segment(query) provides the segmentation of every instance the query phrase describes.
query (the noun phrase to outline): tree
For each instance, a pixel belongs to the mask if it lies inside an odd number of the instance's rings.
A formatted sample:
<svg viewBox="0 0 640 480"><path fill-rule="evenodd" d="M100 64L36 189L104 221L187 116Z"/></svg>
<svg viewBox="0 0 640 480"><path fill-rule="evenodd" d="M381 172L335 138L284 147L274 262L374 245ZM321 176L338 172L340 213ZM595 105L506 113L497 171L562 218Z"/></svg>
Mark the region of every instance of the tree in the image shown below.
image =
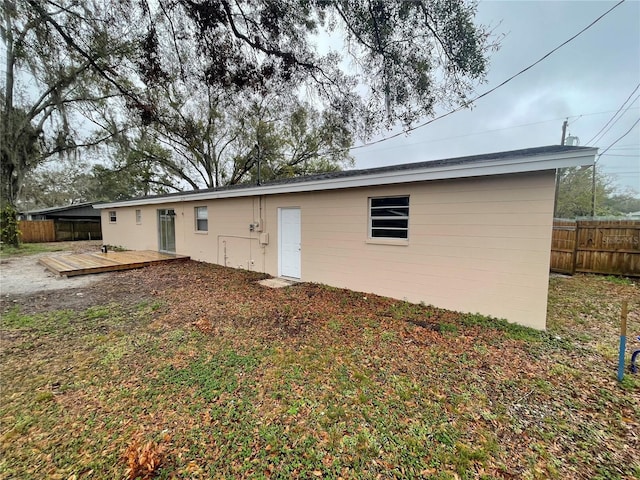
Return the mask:
<svg viewBox="0 0 640 480"><path fill-rule="evenodd" d="M364 135L383 124L389 126L398 123L408 126L420 118L431 115L438 104L466 104L475 84L485 78L488 52L497 47L484 26L473 24L477 4L463 0L433 1L357 0L328 1L266 0L158 0L156 13L150 6L144 57L148 59L141 73L147 85L164 81L174 65L182 76L189 76L189 68L182 59L186 44L197 47L205 81L209 86L231 93L272 91L274 86L286 85L297 91L306 88L330 111L339 115ZM320 35L340 36L352 66L348 66L340 50L320 51L314 41Z"/></svg>
<svg viewBox="0 0 640 480"><path fill-rule="evenodd" d="M119 136L120 141L115 144L115 150L112 154L112 160L110 164L104 164L94 165L91 172L91 180L88 192L91 199L98 201L113 201L140 196L167 193L176 189L172 178L162 169L162 165L170 158L171 152L161 147L150 139L143 130L140 136L134 138Z"/></svg>
<svg viewBox="0 0 640 480"><path fill-rule="evenodd" d="M87 193L90 177L87 165L72 158L70 158L52 165L39 165L27 176L23 182L19 206L22 211L40 208L56 207L80 203L88 201Z"/></svg>
<svg viewBox="0 0 640 480"><path fill-rule="evenodd" d="M326 171L333 171L353 163L348 151L352 143L352 136L340 118L328 111L320 112L309 104L282 93L249 97L237 95L233 100L217 94L207 87L202 91L178 94L175 83L155 95L163 100L155 103L156 119L129 131L129 136L113 137L120 143L125 142L135 151L140 162L148 161L164 175L163 185L179 189L185 185L193 189L232 185L257 180L258 162L262 181ZM130 135L146 135L148 142L134 142ZM157 155L158 148L167 154Z"/></svg>
<svg viewBox="0 0 640 480"><path fill-rule="evenodd" d="M156 134L153 141L172 153L171 158L157 158L156 165L183 186L199 188L258 181L258 161L260 165L260 180L335 170L353 162L347 153L355 134L365 137L382 126L400 123L408 127L418 118L432 114L437 104L465 104L474 84L484 79L488 52L495 47L483 26L474 25L475 4L461 0L397 2L379 1L306 2L265 0L163 0L145 4L145 15L140 19L145 26L137 68L142 85L137 102L128 102L129 111L136 113L143 127ZM355 69L346 68L343 56L337 50L321 53L312 38L323 33L342 38Z"/></svg>
<svg viewBox="0 0 640 480"><path fill-rule="evenodd" d="M130 146L144 140L140 129L150 127L157 134L151 141L171 153L170 158L153 154L156 183L173 176L192 188L250 181L260 159L262 177L266 178L336 168L349 161L344 151L353 135L367 136L379 129L398 124L408 126L420 118L433 114L436 105L466 105L475 85L484 79L489 51L497 47L484 26L474 24L476 4L465 0L384 1L380 0L308 0L120 0L116 2L65 0L5 0L2 6L3 23L0 31L8 63L2 93L2 199L15 204L27 174L47 159L117 136L128 137ZM106 104L118 110L116 126L98 124L107 134L85 140L73 118L78 111L93 121ZM323 34L332 41L342 38L342 48L321 49L315 45ZM25 79L37 86L36 94L15 88L16 82ZM263 102L283 92L288 93L277 107ZM281 134L304 125L307 131L298 137ZM148 160L144 155L127 163L127 168ZM197 93L207 92L203 102L193 103ZM219 153L229 138L234 138L223 156ZM126 109L119 109L113 99L126 103ZM284 155L285 161L274 162L276 154ZM170 92L169 101L161 95Z"/></svg>
<svg viewBox="0 0 640 480"><path fill-rule="evenodd" d="M64 206L91 201L113 201L153 194L167 193L171 184L154 165L153 156L168 156L168 152L154 146L145 146L146 152L142 158L140 152L133 148L120 149L113 152L113 159L109 167L99 163L93 165L71 158L51 164L41 165L32 171L25 180L19 205L22 211L40 208Z"/></svg>
<svg viewBox="0 0 640 480"><path fill-rule="evenodd" d="M593 190L593 172L592 168L581 168L580 167L561 169L557 204L556 217L561 218L573 218L581 216L591 216L592 212ZM609 215L613 213L607 204L606 200L613 191L610 179L600 173L597 172L595 186L596 208L595 215Z"/></svg>
<svg viewBox="0 0 640 480"><path fill-rule="evenodd" d="M640 198L638 197L638 193L630 189L627 189L620 192L616 192L604 199L603 203L605 207L609 209L616 214L626 214L640 211Z"/></svg>
<svg viewBox="0 0 640 480"><path fill-rule="evenodd" d="M30 0L5 0L0 8L1 17L0 36L4 46L5 73L0 92L2 103L0 110L0 157L1 175L0 202L12 205L16 203L27 175L40 164L56 155L60 156L71 153L82 144L82 137L73 125L73 118L80 105L97 104L122 93L107 88L102 72L113 71L119 60L128 50L130 44L118 40L114 19L119 18L116 12L106 7L100 8L94 3L63 0L59 2Z"/></svg>

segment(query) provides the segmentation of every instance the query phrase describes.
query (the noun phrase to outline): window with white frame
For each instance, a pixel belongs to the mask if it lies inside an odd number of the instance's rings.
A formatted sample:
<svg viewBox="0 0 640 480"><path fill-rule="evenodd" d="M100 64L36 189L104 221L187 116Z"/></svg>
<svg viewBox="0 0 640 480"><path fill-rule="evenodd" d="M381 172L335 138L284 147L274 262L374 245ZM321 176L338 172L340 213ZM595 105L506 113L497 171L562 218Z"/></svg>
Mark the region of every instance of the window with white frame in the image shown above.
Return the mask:
<svg viewBox="0 0 640 480"><path fill-rule="evenodd" d="M136 208L135 213L136 224L141 224L142 222L142 217L141 210Z"/></svg>
<svg viewBox="0 0 640 480"><path fill-rule="evenodd" d="M208 212L206 206L202 206L200 207L195 207L195 225L196 231L201 232L208 232Z"/></svg>
<svg viewBox="0 0 640 480"><path fill-rule="evenodd" d="M109 223L116 223L117 219L117 216L116 211L109 211Z"/></svg>
<svg viewBox="0 0 640 480"><path fill-rule="evenodd" d="M379 238L404 239L408 239L409 203L409 196L395 196L391 197L374 197L369 199L369 237L374 239Z"/></svg>

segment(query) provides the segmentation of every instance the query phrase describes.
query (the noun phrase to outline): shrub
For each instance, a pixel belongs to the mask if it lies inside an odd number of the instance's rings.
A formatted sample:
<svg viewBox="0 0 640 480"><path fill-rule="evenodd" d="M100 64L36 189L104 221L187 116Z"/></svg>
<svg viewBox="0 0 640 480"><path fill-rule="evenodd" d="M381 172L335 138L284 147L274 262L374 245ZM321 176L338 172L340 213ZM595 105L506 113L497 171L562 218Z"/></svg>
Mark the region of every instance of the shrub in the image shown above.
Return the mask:
<svg viewBox="0 0 640 480"><path fill-rule="evenodd" d="M17 212L12 205L6 205L0 212L0 242L16 247L19 247L20 237L20 233L18 227Z"/></svg>

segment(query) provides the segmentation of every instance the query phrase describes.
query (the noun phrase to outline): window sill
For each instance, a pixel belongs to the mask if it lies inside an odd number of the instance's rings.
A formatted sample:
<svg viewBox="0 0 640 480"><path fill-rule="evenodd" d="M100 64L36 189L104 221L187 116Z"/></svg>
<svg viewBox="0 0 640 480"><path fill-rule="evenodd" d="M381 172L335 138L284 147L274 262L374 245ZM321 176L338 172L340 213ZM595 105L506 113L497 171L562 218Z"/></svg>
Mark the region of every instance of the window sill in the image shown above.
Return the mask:
<svg viewBox="0 0 640 480"><path fill-rule="evenodd" d="M387 245L402 246L408 246L410 242L406 239L402 239L380 238L369 238L364 242L367 244Z"/></svg>
<svg viewBox="0 0 640 480"><path fill-rule="evenodd" d="M197 230L193 232L196 234L201 235L208 235L208 231L199 231Z"/></svg>

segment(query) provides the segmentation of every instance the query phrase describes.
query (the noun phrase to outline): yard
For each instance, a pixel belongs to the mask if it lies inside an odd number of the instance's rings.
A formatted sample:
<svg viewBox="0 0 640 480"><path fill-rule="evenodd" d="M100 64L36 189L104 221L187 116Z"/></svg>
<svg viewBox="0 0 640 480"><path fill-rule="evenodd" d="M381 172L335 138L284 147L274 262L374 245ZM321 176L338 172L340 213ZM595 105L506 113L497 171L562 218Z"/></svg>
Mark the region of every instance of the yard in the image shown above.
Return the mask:
<svg viewBox="0 0 640 480"><path fill-rule="evenodd" d="M618 331L621 300L629 300L629 348L640 348L640 283L631 280L591 276L551 278L547 334L473 315L464 315L361 293L308 284L272 290L255 283L262 275L194 262L183 262L106 275L89 287L1 297L0 394L0 478L68 479L155 478L389 478L628 479L640 477L640 375L627 375L621 384L616 381Z"/></svg>

